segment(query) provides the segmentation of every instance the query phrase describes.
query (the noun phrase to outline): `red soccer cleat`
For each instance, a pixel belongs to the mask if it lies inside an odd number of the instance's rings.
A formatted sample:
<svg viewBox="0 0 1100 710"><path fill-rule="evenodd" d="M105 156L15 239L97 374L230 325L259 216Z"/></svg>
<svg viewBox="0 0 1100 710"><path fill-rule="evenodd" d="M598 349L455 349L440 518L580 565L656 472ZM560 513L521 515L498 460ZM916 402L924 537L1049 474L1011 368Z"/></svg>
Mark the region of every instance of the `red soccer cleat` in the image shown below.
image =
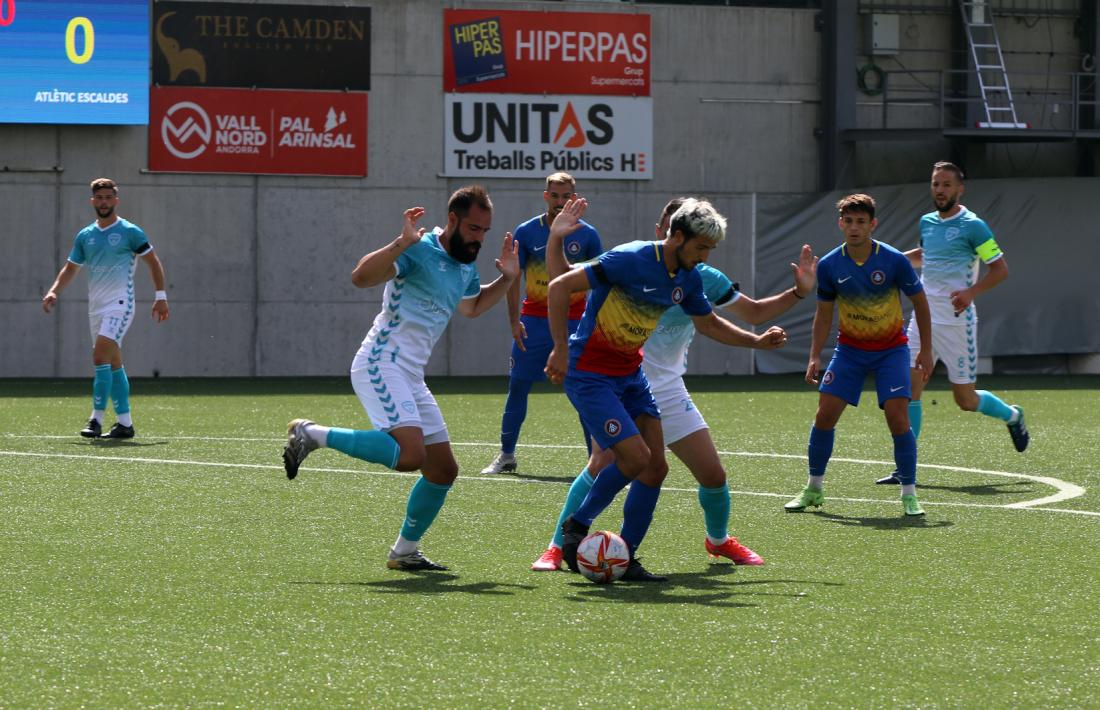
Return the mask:
<svg viewBox="0 0 1100 710"><path fill-rule="evenodd" d="M722 545L713 545L709 539L705 539L705 548L713 561L723 556L729 559L737 565L752 566L759 566L764 564L764 560L755 552L739 543L735 537L729 537Z"/></svg>
<svg viewBox="0 0 1100 710"><path fill-rule="evenodd" d="M563 558L563 553L561 548L555 547L549 547L531 566L532 571L560 571Z"/></svg>

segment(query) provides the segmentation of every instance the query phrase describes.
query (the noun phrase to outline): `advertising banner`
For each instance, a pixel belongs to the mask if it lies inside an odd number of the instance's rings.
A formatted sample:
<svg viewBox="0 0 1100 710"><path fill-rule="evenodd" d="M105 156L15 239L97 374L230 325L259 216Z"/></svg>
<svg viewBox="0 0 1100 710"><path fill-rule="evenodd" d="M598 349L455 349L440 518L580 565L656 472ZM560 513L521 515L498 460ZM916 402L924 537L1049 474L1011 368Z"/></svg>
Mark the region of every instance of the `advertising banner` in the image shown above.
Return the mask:
<svg viewBox="0 0 1100 710"><path fill-rule="evenodd" d="M534 96L523 94L471 94L449 93L445 95L444 176L514 177L541 178L551 172L564 170L579 178L652 180L652 99L647 97L583 96Z"/></svg>
<svg viewBox="0 0 1100 710"><path fill-rule="evenodd" d="M370 8L360 7L255 4L209 2L176 2L166 0L155 2L153 22L153 82L163 86L243 87L365 91L370 89Z"/></svg>
<svg viewBox="0 0 1100 710"><path fill-rule="evenodd" d="M284 91L231 89L197 89L178 87L153 87L149 120L149 169L153 171L184 172L363 176L367 175L367 93Z"/></svg>
<svg viewBox="0 0 1100 710"><path fill-rule="evenodd" d="M112 0L108 3L68 0L0 0L0 123L143 125L148 119L149 10L147 0Z"/></svg>
<svg viewBox="0 0 1100 710"><path fill-rule="evenodd" d="M449 92L484 93L532 93L536 94L650 96L650 63L651 49L650 16L641 14L586 13L459 9L446 9L444 13L444 91Z"/></svg>

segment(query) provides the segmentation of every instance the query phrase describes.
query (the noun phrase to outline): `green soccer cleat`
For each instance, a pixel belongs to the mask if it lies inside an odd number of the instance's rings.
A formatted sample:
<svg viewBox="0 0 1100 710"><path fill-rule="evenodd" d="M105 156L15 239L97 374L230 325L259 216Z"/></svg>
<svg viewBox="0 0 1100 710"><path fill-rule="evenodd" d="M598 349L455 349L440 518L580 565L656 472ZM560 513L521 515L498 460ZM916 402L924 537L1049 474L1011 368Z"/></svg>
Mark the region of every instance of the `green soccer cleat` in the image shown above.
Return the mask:
<svg viewBox="0 0 1100 710"><path fill-rule="evenodd" d="M793 499L784 505L784 509L788 512L798 512L802 511L808 507L819 507L824 504L825 498L822 489L816 489L808 486L803 488L798 497Z"/></svg>
<svg viewBox="0 0 1100 710"><path fill-rule="evenodd" d="M926 513L920 505L916 495L903 495L901 499L903 506L905 516L922 516Z"/></svg>

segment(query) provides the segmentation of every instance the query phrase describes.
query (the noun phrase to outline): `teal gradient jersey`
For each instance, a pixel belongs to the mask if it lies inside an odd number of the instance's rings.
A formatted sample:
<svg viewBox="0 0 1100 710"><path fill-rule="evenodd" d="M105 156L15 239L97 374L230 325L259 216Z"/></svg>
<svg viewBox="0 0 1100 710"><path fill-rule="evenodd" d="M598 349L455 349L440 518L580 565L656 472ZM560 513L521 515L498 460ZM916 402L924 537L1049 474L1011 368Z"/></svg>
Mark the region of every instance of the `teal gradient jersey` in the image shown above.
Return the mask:
<svg viewBox="0 0 1100 710"><path fill-rule="evenodd" d="M82 229L76 236L67 260L84 268L88 273L89 292L88 303L89 315L115 310L132 310L134 302L134 273L136 266L136 257L147 253L153 249L141 228L125 219L119 218L107 228L101 228L94 222Z"/></svg>
<svg viewBox="0 0 1100 710"><path fill-rule="evenodd" d="M1003 256L991 230L977 215L961 205L959 213L947 219L941 219L936 211L926 214L920 219L920 242L923 252L922 282L929 301L933 324L959 323L949 298L952 292L965 289L975 284L979 269L979 258L987 264L997 261ZM973 302L964 314L977 318Z"/></svg>
<svg viewBox="0 0 1100 710"><path fill-rule="evenodd" d="M682 308L669 308L661 317L655 329L643 346L643 369L653 391L657 391L666 385L681 378L686 371L688 350L695 334L694 322ZM701 264L695 268L702 278L704 294L716 308L736 301L741 295L737 285L719 270L706 264Z"/></svg>
<svg viewBox="0 0 1100 710"><path fill-rule="evenodd" d="M461 300L478 296L480 292L480 281L476 263L463 264L452 258L441 245L439 239L442 230L438 228L424 234L418 242L404 251L396 260L397 275L387 283L384 291L382 308L361 346L360 352L369 351L376 354L380 360L396 363L415 373L422 373L434 346L442 334Z"/></svg>
<svg viewBox="0 0 1100 710"><path fill-rule="evenodd" d="M905 255L887 244L872 239L872 250L866 261L858 263L849 255L845 245L835 248L819 261L817 273L819 301L836 301L839 317L838 343L864 350L885 350L908 342L903 326L902 307L899 291L911 296L922 291L920 279Z"/></svg>

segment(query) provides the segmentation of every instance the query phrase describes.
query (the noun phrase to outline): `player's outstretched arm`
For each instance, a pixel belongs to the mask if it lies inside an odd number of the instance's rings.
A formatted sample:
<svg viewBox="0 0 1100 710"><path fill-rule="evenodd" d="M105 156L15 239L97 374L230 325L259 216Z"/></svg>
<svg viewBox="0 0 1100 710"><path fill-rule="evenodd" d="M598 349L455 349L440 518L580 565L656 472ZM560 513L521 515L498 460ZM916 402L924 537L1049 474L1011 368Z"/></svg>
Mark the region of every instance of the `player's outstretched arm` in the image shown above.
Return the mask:
<svg viewBox="0 0 1100 710"><path fill-rule="evenodd" d="M786 332L778 326L773 326L763 333L758 334L742 329L725 319L717 316L713 311L705 316L692 316L693 324L698 332L716 341L727 345L763 349L774 349L782 347L787 343L787 337Z"/></svg>
<svg viewBox="0 0 1100 710"><path fill-rule="evenodd" d="M809 245L802 245L798 263L791 263L794 280L794 285L778 293L760 300L756 300L743 294L738 298L723 307L733 313L742 320L753 325L759 325L775 318L784 313L813 292L816 284L816 271L818 260Z"/></svg>
<svg viewBox="0 0 1100 710"><path fill-rule="evenodd" d="M827 338L833 322L834 302L818 300L812 328L812 339L805 377L806 382L812 385L818 385L818 374L820 370L820 354Z"/></svg>
<svg viewBox="0 0 1100 710"><path fill-rule="evenodd" d="M43 309L46 313L50 313L53 306L57 301L60 294L72 280L80 269L80 265L74 263L70 261L66 261L49 290L44 296L42 300L42 305Z"/></svg>
<svg viewBox="0 0 1100 710"><path fill-rule="evenodd" d="M927 383L932 372L933 366L930 311L926 294L921 291L909 296L913 306L913 316L916 320L921 343L921 347L916 359L915 368L922 371L923 382Z"/></svg>
<svg viewBox="0 0 1100 710"><path fill-rule="evenodd" d="M518 244L509 231L503 240L501 253L494 263L501 275L490 284L481 286L481 290L477 297L460 301L457 309L462 315L473 318L478 316L487 311L505 295L519 275Z"/></svg>
<svg viewBox="0 0 1100 710"><path fill-rule="evenodd" d="M150 274L157 296L154 301L151 314L153 319L158 323L167 320L169 316L169 312L167 300L164 296L166 285L166 277L164 268L156 253L151 250L140 256L150 270Z"/></svg>
<svg viewBox="0 0 1100 710"><path fill-rule="evenodd" d="M587 207L587 200L582 197L567 201L550 226L546 250L546 261L549 278L553 279L569 270L570 266L564 252L564 241L566 237L575 232L582 226L580 221Z"/></svg>
<svg viewBox="0 0 1100 710"><path fill-rule="evenodd" d="M353 270L351 277L353 284L359 288L367 288L384 283L395 277L397 273L395 264L398 257L407 249L419 241L424 230L416 226L425 213L424 207L413 207L404 211L403 227L400 235L389 244L362 257Z"/></svg>

